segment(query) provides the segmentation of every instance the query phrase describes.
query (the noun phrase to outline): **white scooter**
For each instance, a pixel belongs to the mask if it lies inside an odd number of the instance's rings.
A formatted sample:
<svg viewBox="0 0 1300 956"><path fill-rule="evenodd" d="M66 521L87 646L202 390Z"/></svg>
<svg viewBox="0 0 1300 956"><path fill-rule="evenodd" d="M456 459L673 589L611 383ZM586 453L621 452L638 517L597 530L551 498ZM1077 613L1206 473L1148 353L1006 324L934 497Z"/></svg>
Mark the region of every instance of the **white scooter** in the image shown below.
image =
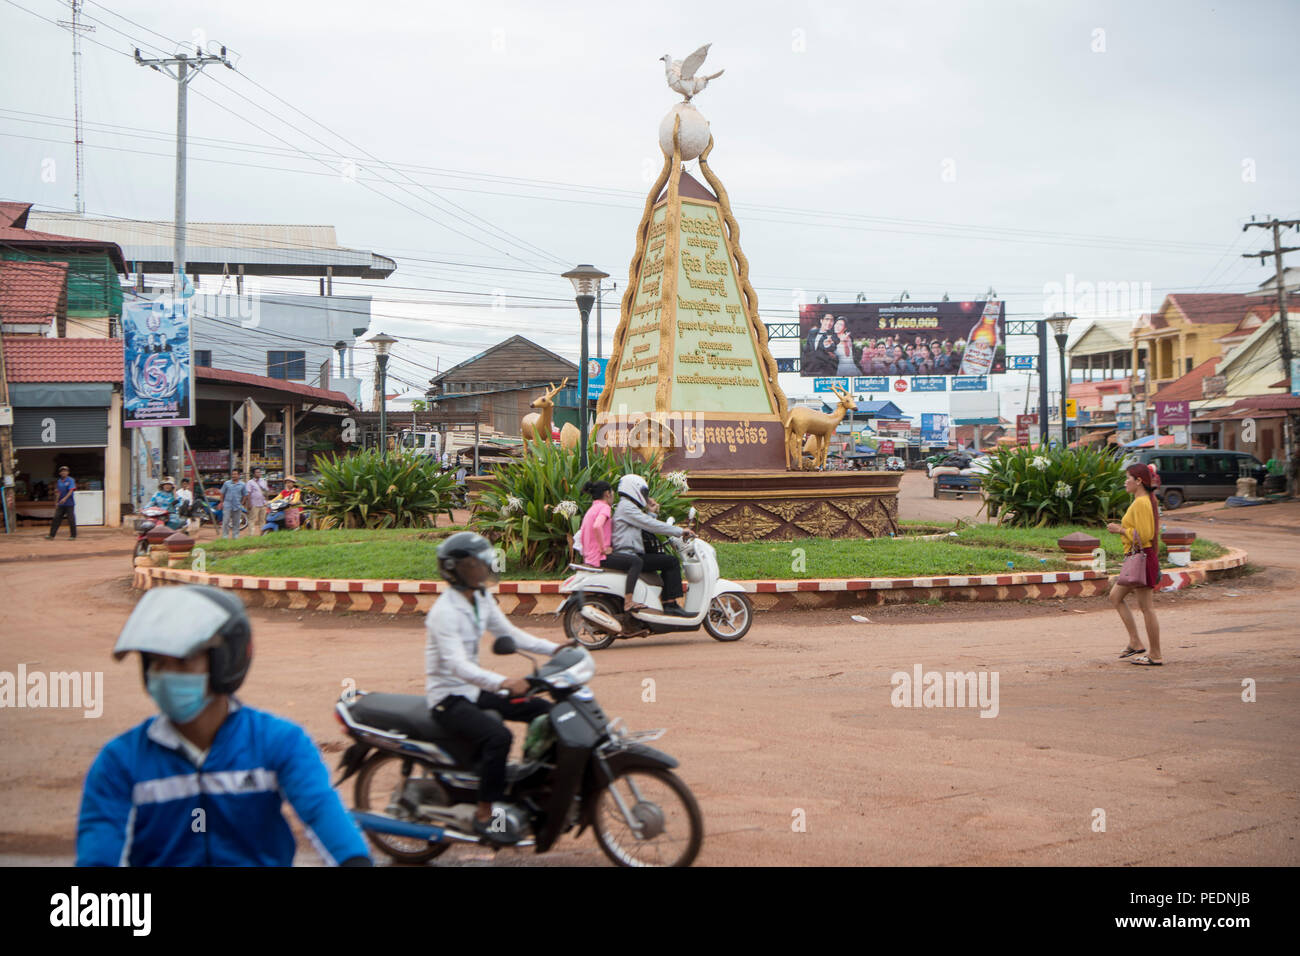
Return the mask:
<svg viewBox="0 0 1300 956"><path fill-rule="evenodd" d="M559 593L568 595L557 612L563 615L566 636L592 651L605 648L620 638L640 637L660 633L694 631L702 627L716 640L727 642L740 640L750 628L753 615L752 603L738 583L720 578L716 551L711 545L695 536L688 539L672 539L670 545L676 548L680 559L686 591L682 604L686 615L665 614L661 600L662 582L655 573L642 574L634 589L634 600L645 608L629 612L623 610L626 573L574 563L568 567L576 572L562 583ZM696 515L692 507L690 519Z"/></svg>

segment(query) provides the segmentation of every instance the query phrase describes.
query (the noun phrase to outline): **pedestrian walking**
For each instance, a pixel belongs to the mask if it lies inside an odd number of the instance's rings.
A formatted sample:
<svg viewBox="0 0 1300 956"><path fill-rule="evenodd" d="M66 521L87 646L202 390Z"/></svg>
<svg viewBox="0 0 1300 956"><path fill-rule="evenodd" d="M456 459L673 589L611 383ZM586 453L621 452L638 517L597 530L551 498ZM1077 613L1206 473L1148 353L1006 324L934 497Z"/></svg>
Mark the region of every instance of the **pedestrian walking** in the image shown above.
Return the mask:
<svg viewBox="0 0 1300 956"><path fill-rule="evenodd" d="M268 496L270 491L266 481L262 476L262 468L255 467L250 470L250 477L246 487L249 504L249 528L251 533L260 536L267 517Z"/></svg>
<svg viewBox="0 0 1300 956"><path fill-rule="evenodd" d="M244 510L244 504L247 499L246 483L242 479L242 472L238 469L232 469L230 478L221 486L222 518L221 538L235 538L239 536L239 519Z"/></svg>
<svg viewBox="0 0 1300 956"><path fill-rule="evenodd" d="M1120 584L1118 579L1111 589L1109 597L1125 626L1130 640L1119 659L1130 659L1130 663L1147 666L1163 665L1158 621L1153 604L1153 594L1161 579L1158 554L1160 515L1153 489L1159 485L1158 473L1153 465L1135 464L1128 468L1125 489L1134 499L1120 523L1107 524L1107 531L1125 536L1125 558L1140 552L1145 558L1145 584ZM1136 592L1145 623L1148 647L1144 648L1139 637L1135 617L1124 601L1130 592Z"/></svg>
<svg viewBox="0 0 1300 956"><path fill-rule="evenodd" d="M54 540L65 515L69 522L70 538L75 540L77 533L74 496L76 488L75 480L71 478L69 466L61 466L58 470L59 477L56 485L55 500L55 512L48 537Z"/></svg>

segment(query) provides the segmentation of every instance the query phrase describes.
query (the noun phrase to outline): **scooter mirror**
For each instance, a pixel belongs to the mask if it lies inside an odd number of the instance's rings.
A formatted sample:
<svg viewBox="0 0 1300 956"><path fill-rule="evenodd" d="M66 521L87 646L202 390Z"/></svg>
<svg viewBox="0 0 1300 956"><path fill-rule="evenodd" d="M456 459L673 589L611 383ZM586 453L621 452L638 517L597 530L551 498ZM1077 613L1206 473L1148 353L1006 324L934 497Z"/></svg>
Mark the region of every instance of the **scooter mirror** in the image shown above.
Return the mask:
<svg viewBox="0 0 1300 956"><path fill-rule="evenodd" d="M675 525L675 518L670 516L666 521L666 524L671 525Z"/></svg>
<svg viewBox="0 0 1300 956"><path fill-rule="evenodd" d="M688 512L688 521L694 521L697 515L697 511L695 507L691 507Z"/></svg>
<svg viewBox="0 0 1300 956"><path fill-rule="evenodd" d="M504 635L497 638L492 645L493 653L497 655L508 655L516 652L516 644L513 638Z"/></svg>

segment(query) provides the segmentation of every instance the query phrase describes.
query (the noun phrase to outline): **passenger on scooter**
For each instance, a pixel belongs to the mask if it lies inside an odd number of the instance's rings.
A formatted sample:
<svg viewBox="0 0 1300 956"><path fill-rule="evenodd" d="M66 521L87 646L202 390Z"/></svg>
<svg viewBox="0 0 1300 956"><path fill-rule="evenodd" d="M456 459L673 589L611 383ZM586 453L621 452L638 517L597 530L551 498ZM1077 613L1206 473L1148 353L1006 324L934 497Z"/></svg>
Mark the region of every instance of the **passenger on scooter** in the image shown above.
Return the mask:
<svg viewBox="0 0 1300 956"><path fill-rule="evenodd" d="M634 601L635 586L643 569L643 556L631 551L612 551L612 506L614 502L614 492L611 485L604 481L591 481L582 490L584 494L590 494L594 502L584 515L577 543L584 563L588 566L626 571L624 611L643 610L644 606Z"/></svg>
<svg viewBox="0 0 1300 956"><path fill-rule="evenodd" d="M680 565L676 556L668 553L647 553L642 531L679 538L690 534L685 529L659 520L650 513L658 510L658 504L648 497L648 481L639 475L629 474L620 479L618 487L619 500L614 512L612 543L615 552L631 552L641 557L643 570L660 572L664 583L662 592L664 614L689 617L688 612L677 603L683 594Z"/></svg>
<svg viewBox="0 0 1300 956"><path fill-rule="evenodd" d="M459 532L448 537L437 549L438 574L453 586L439 597L426 617L426 699L436 722L472 743L479 783L474 829L482 837L499 844L516 843L518 837L493 825L493 802L505 798L507 758L513 737L508 729L486 711L495 711L506 720L529 722L550 710L552 704L539 698L523 699L529 688L525 678L509 678L478 665L479 641L485 631L495 637L510 636L522 651L551 656L563 646L532 636L510 622L486 588L498 580L492 546L483 536L470 532ZM500 696L496 691L505 690L510 696Z"/></svg>

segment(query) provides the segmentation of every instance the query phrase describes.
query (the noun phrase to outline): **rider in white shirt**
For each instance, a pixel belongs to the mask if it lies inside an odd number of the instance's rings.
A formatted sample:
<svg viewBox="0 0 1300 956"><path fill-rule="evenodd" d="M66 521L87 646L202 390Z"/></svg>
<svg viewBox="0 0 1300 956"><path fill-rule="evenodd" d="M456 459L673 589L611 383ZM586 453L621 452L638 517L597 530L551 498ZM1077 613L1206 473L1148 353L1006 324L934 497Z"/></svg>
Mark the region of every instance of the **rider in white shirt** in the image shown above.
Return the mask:
<svg viewBox="0 0 1300 956"><path fill-rule="evenodd" d="M447 538L437 549L439 574L453 586L441 595L426 617L426 697L436 722L472 743L480 785L474 830L482 836L499 843L510 842L510 835L492 830L492 803L505 798L506 766L512 735L502 722L486 713L493 710L506 720L528 722L549 711L551 704L539 698L522 699L529 688L524 678L511 678L478 665L480 640L485 631L495 637L510 636L520 650L550 656L563 646L532 636L509 621L486 588L497 582L492 545L482 536L469 532L460 532Z"/></svg>

